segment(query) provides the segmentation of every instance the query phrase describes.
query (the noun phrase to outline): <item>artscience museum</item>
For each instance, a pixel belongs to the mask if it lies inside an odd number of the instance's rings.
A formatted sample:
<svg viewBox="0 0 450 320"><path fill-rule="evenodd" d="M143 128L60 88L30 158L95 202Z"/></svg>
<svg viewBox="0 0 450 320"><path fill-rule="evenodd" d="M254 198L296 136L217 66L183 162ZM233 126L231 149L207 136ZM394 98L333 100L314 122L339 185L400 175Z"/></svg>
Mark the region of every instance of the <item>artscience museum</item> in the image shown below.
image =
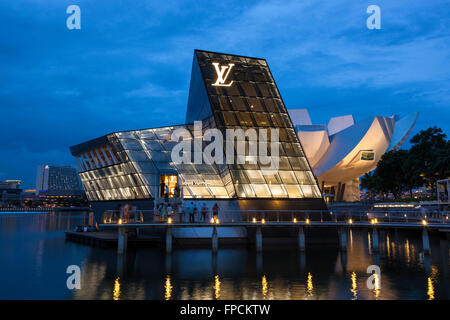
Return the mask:
<svg viewBox="0 0 450 320"><path fill-rule="evenodd" d="M387 117L377 116L369 117L358 122L355 121L352 115L348 115L331 118L327 124L316 125L312 123L309 115L306 109L290 109L289 113L306 156L319 182L320 188L325 196L335 201L347 201L351 202L360 200L359 177L373 170L384 153L391 150L398 150L408 137L419 115L416 111L401 117L395 115Z"/></svg>
<svg viewBox="0 0 450 320"><path fill-rule="evenodd" d="M415 120L412 115L405 118L391 117L376 117L355 124L351 116L331 119L329 125L312 125L306 110L287 110L265 59L195 50L191 76L185 123L172 126L111 133L71 147L71 154L77 158L80 176L88 198L94 209L103 210L115 208L118 203L126 201L141 209L153 209L156 203L167 197L206 203L211 206L215 203L230 210L262 209L267 210L327 210L322 193L335 192L335 200L352 199L358 185L357 180L359 176L373 169L383 153L390 148L398 148L406 138ZM227 142L219 147L211 148L211 144L216 143L219 135ZM209 149L208 155L216 161L205 161L205 152ZM179 150L180 143L192 147L188 152L186 148ZM174 155L180 156L184 161L175 160ZM216 136L212 138L212 128Z"/></svg>

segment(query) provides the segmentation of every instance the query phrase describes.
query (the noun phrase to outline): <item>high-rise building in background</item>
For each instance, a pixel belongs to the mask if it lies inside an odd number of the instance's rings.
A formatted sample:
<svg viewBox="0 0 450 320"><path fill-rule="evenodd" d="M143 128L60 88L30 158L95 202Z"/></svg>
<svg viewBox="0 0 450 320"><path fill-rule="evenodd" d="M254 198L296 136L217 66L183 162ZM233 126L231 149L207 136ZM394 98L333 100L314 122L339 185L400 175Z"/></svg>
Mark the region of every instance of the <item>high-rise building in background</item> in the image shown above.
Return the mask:
<svg viewBox="0 0 450 320"><path fill-rule="evenodd" d="M21 201L21 197L22 190L20 187L21 181L19 180L7 180L3 181L0 181L0 207L6 206L11 202L19 202Z"/></svg>
<svg viewBox="0 0 450 320"><path fill-rule="evenodd" d="M76 169L70 166L58 166L43 164L45 165L39 165L37 169L36 186L36 194L47 196L78 196L83 194L83 190Z"/></svg>

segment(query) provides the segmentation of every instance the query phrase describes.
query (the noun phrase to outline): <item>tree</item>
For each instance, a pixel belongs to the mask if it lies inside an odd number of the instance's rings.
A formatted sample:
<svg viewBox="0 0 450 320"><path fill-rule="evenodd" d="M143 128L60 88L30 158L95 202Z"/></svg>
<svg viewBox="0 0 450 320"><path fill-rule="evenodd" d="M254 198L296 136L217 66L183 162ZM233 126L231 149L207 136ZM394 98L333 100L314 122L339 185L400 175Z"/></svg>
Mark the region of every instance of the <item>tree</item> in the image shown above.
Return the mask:
<svg viewBox="0 0 450 320"><path fill-rule="evenodd" d="M366 173L361 179L360 183L360 187L368 190L370 199L373 200L373 195L380 192L381 190L378 178L375 171L372 171L372 173Z"/></svg>
<svg viewBox="0 0 450 320"><path fill-rule="evenodd" d="M414 158L414 154L409 150L408 152L408 156L405 162L403 167L402 178L404 186L405 191L409 191L411 199L413 196L412 191L413 189L424 185L424 180L420 174L420 168L417 167L416 162Z"/></svg>
<svg viewBox="0 0 450 320"><path fill-rule="evenodd" d="M395 199L398 199L402 191L406 189L407 184L405 176L409 173L405 171L405 167L408 162L409 152L406 150L400 150L396 151L392 150L384 154L381 158L377 165L376 172L379 182L381 191L386 192L391 192L394 196Z"/></svg>
<svg viewBox="0 0 450 320"><path fill-rule="evenodd" d="M436 181L440 179L447 178L450 174L450 150L449 141L446 140L446 136L441 129L435 126L419 132L410 141L412 145L410 149L411 159L411 166L420 173L428 187L434 190L436 187Z"/></svg>
<svg viewBox="0 0 450 320"><path fill-rule="evenodd" d="M416 167L417 162L415 161L411 152L407 150L400 150L396 151L392 150L383 155L377 165L377 167L373 174L366 174L361 180L361 186L368 189L372 197L372 193L380 192L382 194L391 192L397 200L403 191L409 191L412 198L412 189L423 185L423 180L418 169Z"/></svg>

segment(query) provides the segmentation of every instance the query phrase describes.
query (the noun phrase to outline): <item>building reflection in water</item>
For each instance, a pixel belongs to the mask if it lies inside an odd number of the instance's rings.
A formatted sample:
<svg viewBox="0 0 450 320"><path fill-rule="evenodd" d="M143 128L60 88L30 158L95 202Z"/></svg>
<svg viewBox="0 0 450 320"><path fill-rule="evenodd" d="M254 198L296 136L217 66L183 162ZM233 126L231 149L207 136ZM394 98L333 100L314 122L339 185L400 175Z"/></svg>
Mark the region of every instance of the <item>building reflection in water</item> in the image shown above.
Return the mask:
<svg viewBox="0 0 450 320"><path fill-rule="evenodd" d="M267 297L266 296L268 292L268 284L267 279L265 275L263 275L261 283L262 285L262 293L263 297Z"/></svg>
<svg viewBox="0 0 450 320"><path fill-rule="evenodd" d="M351 279L352 285L350 290L353 295L353 296L352 300L356 300L358 298L357 285L357 280L356 273L354 272L352 272Z"/></svg>
<svg viewBox="0 0 450 320"><path fill-rule="evenodd" d="M300 253L293 250L264 250L264 257L244 248L222 249L214 256L209 249L191 249L175 250L168 257L162 248L130 249L122 261L118 261L115 249L107 250L70 242L64 240L64 231L82 223L83 216L55 216L35 214L28 216L0 216L0 247L10 261L17 262L26 272L15 272L10 264L0 264L0 274L9 276L1 279L0 298L61 299L200 299L329 299L449 299L448 240L430 241L432 255L423 255L420 233L400 231L394 236L394 230L379 237L385 241L378 254L383 280L381 291L380 279L376 279L374 289L367 288L366 281L369 276L366 272L369 265L376 264L376 252L369 253L371 239L366 230L351 229L346 264L336 247L320 247ZM82 289L71 291L61 287L67 279L65 273L61 273L61 266L66 268L69 263L80 265ZM23 292L13 291L20 286ZM123 271L116 267L122 263Z"/></svg>
<svg viewBox="0 0 450 320"><path fill-rule="evenodd" d="M409 265L411 261L410 256L410 248L409 241L410 240L406 239L405 247L405 251L406 255L407 263Z"/></svg>
<svg viewBox="0 0 450 320"><path fill-rule="evenodd" d="M350 250L353 250L353 232L351 228L349 231L350 246Z"/></svg>
<svg viewBox="0 0 450 320"><path fill-rule="evenodd" d="M172 296L172 291L173 287L171 283L171 279L170 275L168 275L166 276L165 285L165 300L170 300L171 296Z"/></svg>
<svg viewBox="0 0 450 320"><path fill-rule="evenodd" d="M76 295L76 298L107 298L102 295L102 281L109 281L108 295L111 299L111 284L117 277L114 298L127 299L191 299L196 300L219 299L382 299L395 299L403 297L410 297L410 292L397 288L397 282L414 281L419 288L422 283L421 297L433 299L442 297L441 262L432 260L434 268L430 267L430 271L424 274L422 268L418 269L422 274L411 280L409 272L402 272L426 262L426 257L413 253L413 248L420 243L420 238L399 238L399 242L392 241L394 235L382 236L388 242L382 246L386 249L369 255L366 241L360 241L366 238L366 231L352 231L353 249L344 254L332 248L325 251L290 254L289 250L284 251L268 250L264 253L264 269L258 268L258 260L263 256L243 249L223 249L216 255L220 258L215 262L210 250L177 250L172 255L172 270L168 274L164 264L168 260L165 251L137 250L135 259L129 259L125 278L116 274L114 268L99 271L100 261L105 265L105 256L109 256L112 263L115 259L115 252L100 251L105 255L101 259L92 254L89 267L83 275L83 280L89 277L88 285ZM376 264L378 255L380 266L383 271L383 290L381 290L381 279L375 274L372 278L374 288L367 288L366 283L369 276L366 272L369 265ZM156 282L165 288L154 291ZM400 254L396 257L392 257L395 248ZM389 243L390 254L385 247ZM201 262L211 258L210 263ZM135 268L129 267L134 263Z"/></svg>
<svg viewBox="0 0 450 320"><path fill-rule="evenodd" d="M432 276L428 277L427 281L428 287L427 293L428 297L428 300L434 300L435 296L434 298L434 289L433 282L431 277Z"/></svg>
<svg viewBox="0 0 450 320"><path fill-rule="evenodd" d="M381 289L381 279L379 275L375 273L373 274L374 278L374 287L373 292L376 300L377 299L380 297Z"/></svg>
<svg viewBox="0 0 450 320"><path fill-rule="evenodd" d="M219 275L215 275L214 280L214 295L215 299L219 299L220 298L221 290L221 284Z"/></svg>
<svg viewBox="0 0 450 320"><path fill-rule="evenodd" d="M120 298L121 291L120 288L120 279L121 278L117 277L114 282L113 295L113 300L119 300Z"/></svg>
<svg viewBox="0 0 450 320"><path fill-rule="evenodd" d="M312 274L309 272L308 271L307 282L307 295L311 297L313 296L313 290L314 290Z"/></svg>
<svg viewBox="0 0 450 320"><path fill-rule="evenodd" d="M427 279L427 292L428 300L434 300L435 298L435 287L434 283L437 282L438 274L439 273L437 267L433 265L432 267L431 265L431 273Z"/></svg>
<svg viewBox="0 0 450 320"><path fill-rule="evenodd" d="M386 235L386 239L387 255L389 259L390 257L390 240L388 232Z"/></svg>

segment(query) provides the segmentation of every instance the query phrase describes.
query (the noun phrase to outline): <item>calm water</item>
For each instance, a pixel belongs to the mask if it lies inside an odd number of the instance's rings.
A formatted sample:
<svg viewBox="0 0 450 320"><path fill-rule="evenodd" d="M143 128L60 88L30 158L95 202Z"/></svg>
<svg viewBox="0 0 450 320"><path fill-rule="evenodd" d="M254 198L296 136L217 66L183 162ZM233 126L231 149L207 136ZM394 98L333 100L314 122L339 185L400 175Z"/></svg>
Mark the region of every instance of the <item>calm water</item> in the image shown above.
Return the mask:
<svg viewBox="0 0 450 320"><path fill-rule="evenodd" d="M21 214L0 213L0 299L449 299L450 293L448 249L447 242L431 238L432 255L428 257L422 254L420 236L413 234L380 233L381 249L379 254L373 254L368 249L368 236L366 231L351 232L348 253L343 255L333 248L312 248L303 255L293 250L271 250L259 255L248 249L220 249L215 259L208 249L175 250L168 260L163 250L155 248L137 249L128 254L125 261L117 261L115 249L102 249L65 241L63 231L87 221L87 216L78 213L46 214L37 213ZM80 265L82 277L80 290L68 290L66 286L66 268L70 265ZM380 288L369 290L366 284L369 275L365 270L374 263L381 266Z"/></svg>

